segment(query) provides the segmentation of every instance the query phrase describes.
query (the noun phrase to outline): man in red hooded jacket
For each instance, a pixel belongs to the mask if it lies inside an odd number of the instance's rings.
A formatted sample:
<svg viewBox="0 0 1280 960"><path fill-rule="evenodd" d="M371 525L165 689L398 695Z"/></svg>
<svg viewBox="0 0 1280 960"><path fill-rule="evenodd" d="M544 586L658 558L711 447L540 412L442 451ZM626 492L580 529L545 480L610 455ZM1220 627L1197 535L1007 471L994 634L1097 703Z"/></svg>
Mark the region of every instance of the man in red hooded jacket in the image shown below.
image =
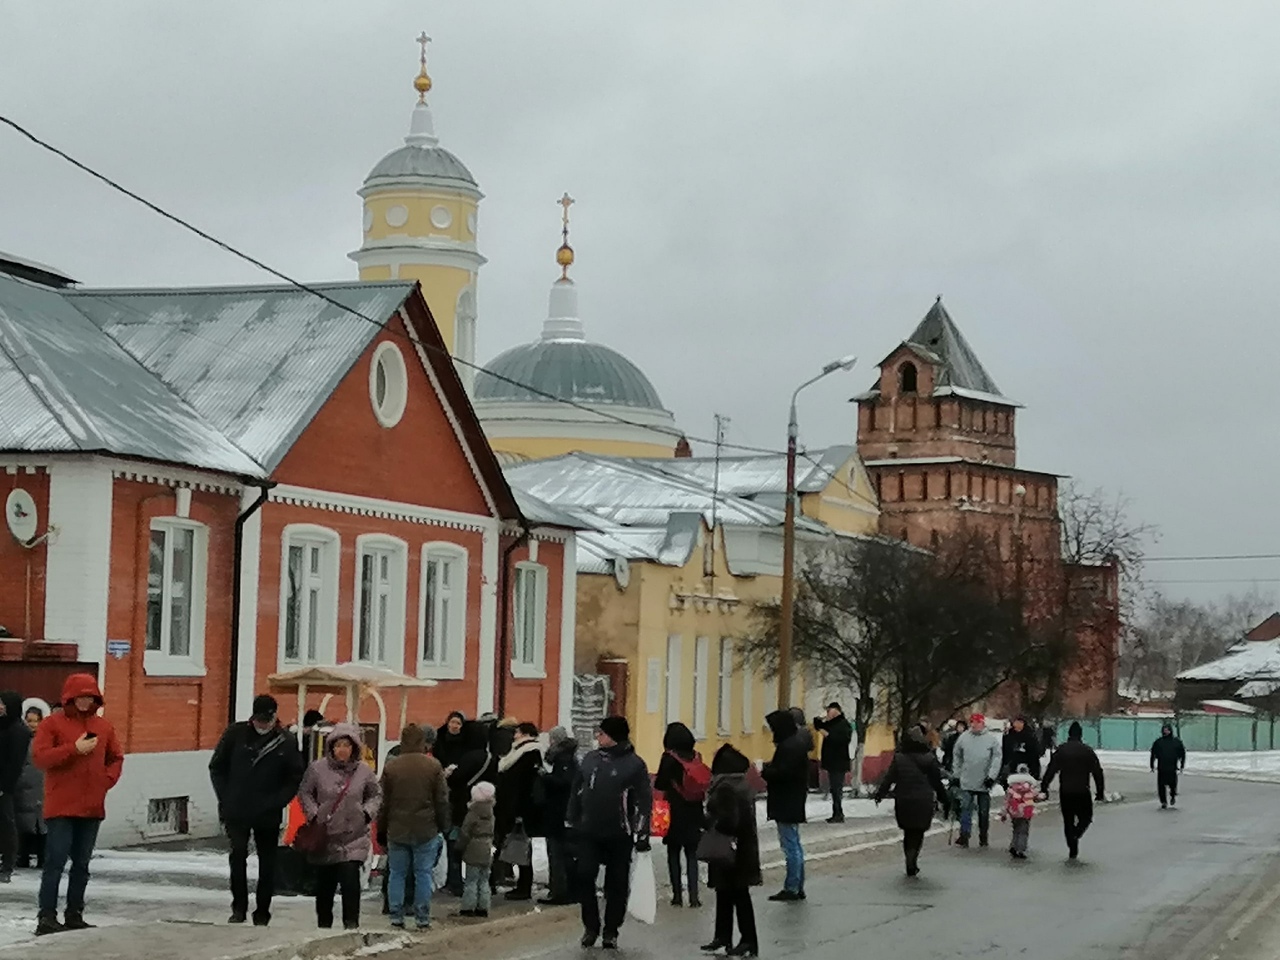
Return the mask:
<svg viewBox="0 0 1280 960"><path fill-rule="evenodd" d="M45 864L40 889L37 935L90 927L83 916L89 867L101 821L105 818L105 797L121 776L124 757L111 723L97 714L105 702L94 676L82 673L70 675L64 683L60 712L55 712L37 728L33 750L34 763L45 772L44 815L47 827ZM63 869L71 861L66 898L65 923L58 923L57 906Z"/></svg>

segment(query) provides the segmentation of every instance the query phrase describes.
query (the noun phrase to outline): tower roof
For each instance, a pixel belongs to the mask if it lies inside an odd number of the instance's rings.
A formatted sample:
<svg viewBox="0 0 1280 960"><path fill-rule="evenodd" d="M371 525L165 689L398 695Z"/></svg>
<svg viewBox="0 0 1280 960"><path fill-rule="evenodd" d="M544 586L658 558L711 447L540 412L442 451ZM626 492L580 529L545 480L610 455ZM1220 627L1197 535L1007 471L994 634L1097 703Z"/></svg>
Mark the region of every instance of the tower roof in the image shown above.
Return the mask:
<svg viewBox="0 0 1280 960"><path fill-rule="evenodd" d="M1019 405L1003 395L993 378L988 374L975 352L948 313L939 296L928 312L910 336L881 361L881 366L902 347L906 347L934 366L936 371L933 392L935 396L954 394L1012 406ZM879 394L878 384L864 397Z"/></svg>

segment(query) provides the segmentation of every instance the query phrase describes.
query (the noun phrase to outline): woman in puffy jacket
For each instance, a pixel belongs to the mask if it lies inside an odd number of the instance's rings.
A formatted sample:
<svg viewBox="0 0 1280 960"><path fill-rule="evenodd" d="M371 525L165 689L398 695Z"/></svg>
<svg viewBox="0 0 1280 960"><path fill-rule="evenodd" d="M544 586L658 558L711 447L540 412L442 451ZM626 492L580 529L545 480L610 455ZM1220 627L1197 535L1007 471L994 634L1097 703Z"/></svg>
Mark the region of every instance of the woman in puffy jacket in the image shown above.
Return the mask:
<svg viewBox="0 0 1280 960"><path fill-rule="evenodd" d="M716 753L711 768L712 780L707 799L708 831L728 837L733 841L734 853L732 862L713 862L709 864L709 884L716 892L715 937L701 948L708 953L726 950L729 956L755 958L758 954L758 937L750 888L762 885L762 878L754 792L746 780L751 761L731 745L725 744ZM733 946L733 925L736 911L740 942Z"/></svg>
<svg viewBox="0 0 1280 960"><path fill-rule="evenodd" d="M372 768L361 760L362 735L359 727L349 723L339 723L326 735L324 755L309 765L297 795L308 823L321 823L327 832L324 848L308 855L316 870L316 910L318 926L326 929L333 926L335 892L341 887L343 923L345 929L358 929L361 894L361 869L372 850L370 825L379 813L381 790Z"/></svg>
<svg viewBox="0 0 1280 960"><path fill-rule="evenodd" d="M903 844L907 877L916 877L919 873L918 860L925 834L934 820L935 799L944 811L947 806L947 796L939 764L922 731L916 726L906 732L875 794L877 804L893 792L895 803L895 816L899 827L903 832Z"/></svg>

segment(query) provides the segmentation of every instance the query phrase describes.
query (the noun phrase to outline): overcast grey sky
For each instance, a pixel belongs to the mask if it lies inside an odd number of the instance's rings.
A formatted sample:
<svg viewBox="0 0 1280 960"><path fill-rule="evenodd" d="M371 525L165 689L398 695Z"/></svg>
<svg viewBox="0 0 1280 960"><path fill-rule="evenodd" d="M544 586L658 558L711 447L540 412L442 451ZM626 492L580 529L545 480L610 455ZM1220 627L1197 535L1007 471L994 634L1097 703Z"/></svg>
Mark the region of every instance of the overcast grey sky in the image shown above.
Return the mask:
<svg viewBox="0 0 1280 960"><path fill-rule="evenodd" d="M0 4L0 110L177 213L302 280L354 278L347 254L361 242L359 183L408 130L419 30L431 33L432 102L441 141L468 165L482 185L479 356L538 335L554 267L561 191L573 194L577 281L589 336L622 350L646 371L685 431L709 437L715 411L732 416L731 441L782 447L789 390L831 357L857 352L861 368L813 389L802 402L802 440L813 446L852 440L855 417L845 399L871 382L874 364L911 331L938 293L1004 392L1027 405L1018 423L1020 462L1131 496L1135 514L1164 528L1156 554L1279 553L1272 276L1280 249L1280 8L1265 2L879 3L648 2L355 3L222 1L216 4ZM261 282L263 276L0 129L0 248L54 264L91 285ZM1152 565L1152 579L1280 577L1280 562ZM1249 585L1242 583L1166 587L1201 599Z"/></svg>

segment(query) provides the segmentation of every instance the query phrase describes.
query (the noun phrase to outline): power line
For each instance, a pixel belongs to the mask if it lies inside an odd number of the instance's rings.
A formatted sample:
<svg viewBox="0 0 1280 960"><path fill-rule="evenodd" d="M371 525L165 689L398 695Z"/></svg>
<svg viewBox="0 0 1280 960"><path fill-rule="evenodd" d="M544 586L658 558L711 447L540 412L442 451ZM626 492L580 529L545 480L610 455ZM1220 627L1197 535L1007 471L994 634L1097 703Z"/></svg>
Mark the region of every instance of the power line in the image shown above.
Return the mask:
<svg viewBox="0 0 1280 960"><path fill-rule="evenodd" d="M1225 578L1221 579L1182 579L1152 580L1147 582L1154 585L1191 584L1227 584L1250 583L1280 583L1280 578Z"/></svg>
<svg viewBox="0 0 1280 960"><path fill-rule="evenodd" d="M1272 560L1280 560L1280 554L1238 554L1234 555L1216 555L1160 556L1143 558L1147 562L1192 562L1225 561Z"/></svg>

